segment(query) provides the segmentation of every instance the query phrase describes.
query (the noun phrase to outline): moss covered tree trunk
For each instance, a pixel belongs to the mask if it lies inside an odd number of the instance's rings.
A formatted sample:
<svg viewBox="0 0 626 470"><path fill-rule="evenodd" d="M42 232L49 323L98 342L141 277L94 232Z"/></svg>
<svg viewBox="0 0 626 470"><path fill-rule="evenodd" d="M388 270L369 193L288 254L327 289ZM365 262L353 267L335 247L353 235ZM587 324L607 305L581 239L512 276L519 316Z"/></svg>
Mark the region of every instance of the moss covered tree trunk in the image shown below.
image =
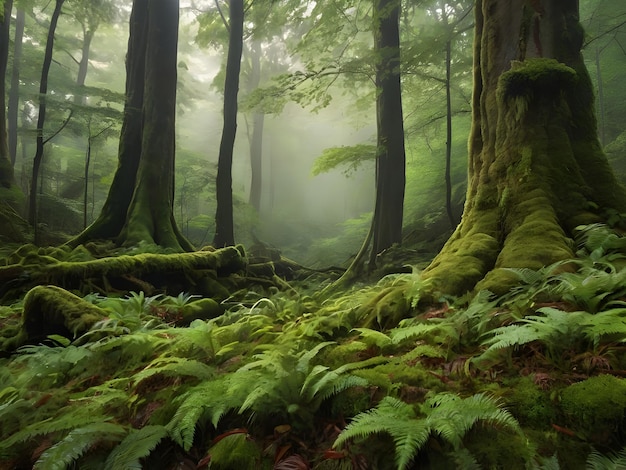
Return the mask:
<svg viewBox="0 0 626 470"><path fill-rule="evenodd" d="M469 144L469 186L462 222L440 253L424 272L424 277L432 280L434 288L444 292L458 294L474 288L500 292L512 283L512 276L505 268L538 268L574 256L571 233L578 225L605 221L606 211L626 209L626 192L615 180L597 138L592 86L580 52L584 34L578 20L578 0L542 1L512 0L508 2L493 0L478 0L476 10L474 65L473 124Z"/></svg>
<svg viewBox="0 0 626 470"><path fill-rule="evenodd" d="M130 36L128 49L125 115L120 140L118 167L106 202L98 219L69 244L76 245L92 239L115 239L119 244L134 245L140 242L157 245L178 251L191 250L191 245L181 234L174 219L172 205L174 192L175 114L177 71L177 50L179 1L134 0L130 24Z"/></svg>

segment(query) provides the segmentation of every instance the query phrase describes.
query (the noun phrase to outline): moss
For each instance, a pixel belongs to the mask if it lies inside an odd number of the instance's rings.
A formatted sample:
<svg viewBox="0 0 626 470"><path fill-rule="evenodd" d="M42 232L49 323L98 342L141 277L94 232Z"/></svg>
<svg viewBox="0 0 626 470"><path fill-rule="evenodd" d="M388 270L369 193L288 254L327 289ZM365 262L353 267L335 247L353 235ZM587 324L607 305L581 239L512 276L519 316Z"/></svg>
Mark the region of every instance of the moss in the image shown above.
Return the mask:
<svg viewBox="0 0 626 470"><path fill-rule="evenodd" d="M467 448L480 465L480 468L500 468L510 470L524 470L529 467L529 464L534 456L535 450L528 442L524 435L503 432L493 429L476 427L473 431L469 433L465 443Z"/></svg>
<svg viewBox="0 0 626 470"><path fill-rule="evenodd" d="M534 383L531 377L529 376L520 379L515 382L510 384L508 389L509 393L505 398L508 408L518 420L521 426L536 429L550 428L551 423L555 422L555 407L550 398L548 393L540 389Z"/></svg>
<svg viewBox="0 0 626 470"><path fill-rule="evenodd" d="M73 294L59 287L53 286L37 286L29 291L25 297L22 324L22 329L27 335L28 341L35 341L40 340L51 334L60 334L70 338L75 337L85 332L97 322L107 317L105 311Z"/></svg>
<svg viewBox="0 0 626 470"><path fill-rule="evenodd" d="M196 319L207 320L220 316L224 310L216 301L210 298L204 298L187 304L182 308L181 315L182 317L179 323L181 325L187 325Z"/></svg>
<svg viewBox="0 0 626 470"><path fill-rule="evenodd" d="M561 392L561 408L566 423L571 429L597 444L602 445L608 445L622 439L624 420L624 414L626 410L626 380L607 375L600 375L569 386Z"/></svg>
<svg viewBox="0 0 626 470"><path fill-rule="evenodd" d="M513 62L510 70L501 74L498 83L498 93L500 99L514 99L522 97L530 97L539 91L544 95L552 94L575 84L578 78L576 72L570 67L554 59L544 58L533 58L521 62L517 60Z"/></svg>

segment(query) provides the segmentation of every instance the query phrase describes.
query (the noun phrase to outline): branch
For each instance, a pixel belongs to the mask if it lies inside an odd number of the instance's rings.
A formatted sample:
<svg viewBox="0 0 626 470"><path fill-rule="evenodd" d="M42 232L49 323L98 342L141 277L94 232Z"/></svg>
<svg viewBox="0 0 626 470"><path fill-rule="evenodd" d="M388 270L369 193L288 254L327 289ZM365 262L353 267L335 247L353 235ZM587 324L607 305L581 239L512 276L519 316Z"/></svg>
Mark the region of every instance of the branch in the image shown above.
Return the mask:
<svg viewBox="0 0 626 470"><path fill-rule="evenodd" d="M230 26L222 11L221 7L219 5L219 0L215 0L215 4L218 11L226 28L229 33L230 31Z"/></svg>
<svg viewBox="0 0 626 470"><path fill-rule="evenodd" d="M47 143L59 134L67 125L71 119L74 111L72 108L67 118L63 123L59 129L43 142L44 146Z"/></svg>

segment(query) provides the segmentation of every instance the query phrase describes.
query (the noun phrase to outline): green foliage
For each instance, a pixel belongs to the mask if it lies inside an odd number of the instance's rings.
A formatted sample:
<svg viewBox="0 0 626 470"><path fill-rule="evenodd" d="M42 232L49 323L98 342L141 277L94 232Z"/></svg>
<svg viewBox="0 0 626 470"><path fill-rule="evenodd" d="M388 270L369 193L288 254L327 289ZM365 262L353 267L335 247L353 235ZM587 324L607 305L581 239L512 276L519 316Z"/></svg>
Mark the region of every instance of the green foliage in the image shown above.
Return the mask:
<svg viewBox="0 0 626 470"><path fill-rule="evenodd" d="M216 469L221 469L228 470L237 468L243 470L255 470L259 468L262 455L261 449L250 437L246 432L236 432L223 437L209 449L209 455L211 456L210 467Z"/></svg>
<svg viewBox="0 0 626 470"><path fill-rule="evenodd" d="M76 428L69 432L64 438L42 453L33 468L39 470L62 470L67 468L86 452L90 449L97 445L101 445L106 442L110 443L120 441L127 433L126 428L117 424L105 422L96 422L80 428Z"/></svg>
<svg viewBox="0 0 626 470"><path fill-rule="evenodd" d="M150 425L137 430L132 430L109 455L105 463L105 468L142 469L141 459L147 457L154 449L167 435L167 431L164 426Z"/></svg>
<svg viewBox="0 0 626 470"><path fill-rule="evenodd" d="M359 145L335 147L325 149L321 156L316 159L312 169L313 176L323 173L328 172L338 167L348 167L343 170L344 176L349 176L366 162L375 160L376 156L376 146L372 145L360 144Z"/></svg>
<svg viewBox="0 0 626 470"><path fill-rule="evenodd" d="M586 464L589 470L616 470L626 468L626 448L623 449L616 453L605 455L595 450L588 457Z"/></svg>
<svg viewBox="0 0 626 470"><path fill-rule="evenodd" d="M334 447L341 447L351 439L362 439L381 432L385 432L393 437L395 445L395 461L398 469L407 468L432 435L437 436L451 444L454 449L460 449L463 444L463 438L474 426L477 422L482 422L486 425L509 429L520 433L519 425L513 416L501 407L497 400L483 394L478 394L465 398L449 393L442 393L429 398L417 411L413 406L393 397L385 397L376 408L356 416L335 441Z"/></svg>

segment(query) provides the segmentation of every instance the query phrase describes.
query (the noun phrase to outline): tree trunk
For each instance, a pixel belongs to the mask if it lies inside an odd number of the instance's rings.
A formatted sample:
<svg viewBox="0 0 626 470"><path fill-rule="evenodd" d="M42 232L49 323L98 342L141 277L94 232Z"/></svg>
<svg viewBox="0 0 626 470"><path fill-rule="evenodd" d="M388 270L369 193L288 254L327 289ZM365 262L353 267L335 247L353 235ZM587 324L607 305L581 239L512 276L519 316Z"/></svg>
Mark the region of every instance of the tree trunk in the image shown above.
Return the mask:
<svg viewBox="0 0 626 470"><path fill-rule="evenodd" d="M446 40L446 79L445 83L446 87L446 147L445 170L446 200L446 210L449 222L453 229L456 225L456 221L453 213L452 204L452 187L451 174L452 140L452 116L451 93L451 39Z"/></svg>
<svg viewBox="0 0 626 470"><path fill-rule="evenodd" d="M244 17L243 0L230 0L230 21L229 46L226 69L223 112L224 116L224 126L220 145L216 185L217 207L215 219L216 223L216 230L212 245L222 247L234 244L233 200L232 195L232 169L233 151L237 125L237 102L243 42L243 21Z"/></svg>
<svg viewBox="0 0 626 470"><path fill-rule="evenodd" d="M119 245L154 244L177 251L193 250L191 244L183 237L175 223L173 212L175 142L175 124L177 69L177 53L179 2L174 0L166 2L158 0L134 0L130 23L130 35L127 58L127 73L125 115L120 140L118 166L109 194L98 219L83 232L68 243L73 246L92 239L115 239Z"/></svg>
<svg viewBox="0 0 626 470"><path fill-rule="evenodd" d="M249 198L249 203L259 214L261 209L262 188L263 156L263 132L265 115L261 112L257 111L253 111L252 124L252 136L248 132L250 143L251 182ZM253 43L250 49L250 56L251 68L248 83L248 92L252 92L259 86L261 78L261 53L258 43Z"/></svg>
<svg viewBox="0 0 626 470"><path fill-rule="evenodd" d="M38 243L37 214L37 193L39 173L44 153L43 127L45 122L46 110L46 98L48 83L48 76L53 54L54 36L58 19L60 15L64 0L56 0L55 8L51 17L48 33L41 75L39 93L39 111L37 124L36 147L36 153L33 162L32 174L30 191L29 212L29 223L33 226L35 233L35 243Z"/></svg>
<svg viewBox="0 0 626 470"><path fill-rule="evenodd" d="M146 54L148 26L148 8L149 0L134 0L130 21L130 30L126 63L126 98L124 110L124 118L121 131L118 153L118 166L106 200L98 217L88 228L68 243L75 246L92 239L114 239L119 235L125 223L128 210L135 186L142 146L144 87L144 81L146 64L145 60Z"/></svg>
<svg viewBox="0 0 626 470"><path fill-rule="evenodd" d="M126 222L119 239L122 244L135 245L141 242L157 245L179 251L192 250L193 248L180 232L175 221L173 211L175 142L176 91L177 83L177 54L179 11L179 2L175 0L150 0L148 8L148 24L143 111L143 126L140 158L135 189L128 211Z"/></svg>
<svg viewBox="0 0 626 470"><path fill-rule="evenodd" d="M469 185L462 222L440 253L423 273L424 279L430 279L433 290L453 294L461 294L474 288L502 292L514 283L514 276L504 268L539 268L574 256L571 234L578 225L605 221L605 209L626 210L626 192L616 181L598 141L591 82L580 52L584 34L578 20L578 0L544 1L512 0L508 2L493 0L477 0L474 60L473 124L469 141Z"/></svg>
<svg viewBox="0 0 626 470"><path fill-rule="evenodd" d="M20 65L22 54L22 45L25 23L25 12L22 8L18 8L16 16L14 41L13 60L11 83L8 102L8 130L9 152L12 165L15 166L17 151L17 147L18 133L17 135L18 123L19 91Z"/></svg>
<svg viewBox="0 0 626 470"><path fill-rule="evenodd" d="M95 33L96 32L83 26L83 38L81 59L79 63L79 68L76 83L79 88L85 85L88 70L89 58L91 43ZM85 97L80 90L75 98L75 102L79 104L84 104L85 100Z"/></svg>
<svg viewBox="0 0 626 470"><path fill-rule="evenodd" d="M9 33L11 20L12 0L5 0L4 5L3 17L0 22L0 188L10 189L13 185L14 180L13 167L10 158L6 123L5 80L8 59L9 47Z"/></svg>
<svg viewBox="0 0 626 470"><path fill-rule="evenodd" d="M370 262L374 261L376 255L395 244L402 243L402 226L405 183L405 156L400 74L399 14L400 8L400 0L376 0L374 11L374 31L375 47L379 55L376 74L377 96L377 140L378 152L376 168L376 204L374 215L373 247Z"/></svg>

